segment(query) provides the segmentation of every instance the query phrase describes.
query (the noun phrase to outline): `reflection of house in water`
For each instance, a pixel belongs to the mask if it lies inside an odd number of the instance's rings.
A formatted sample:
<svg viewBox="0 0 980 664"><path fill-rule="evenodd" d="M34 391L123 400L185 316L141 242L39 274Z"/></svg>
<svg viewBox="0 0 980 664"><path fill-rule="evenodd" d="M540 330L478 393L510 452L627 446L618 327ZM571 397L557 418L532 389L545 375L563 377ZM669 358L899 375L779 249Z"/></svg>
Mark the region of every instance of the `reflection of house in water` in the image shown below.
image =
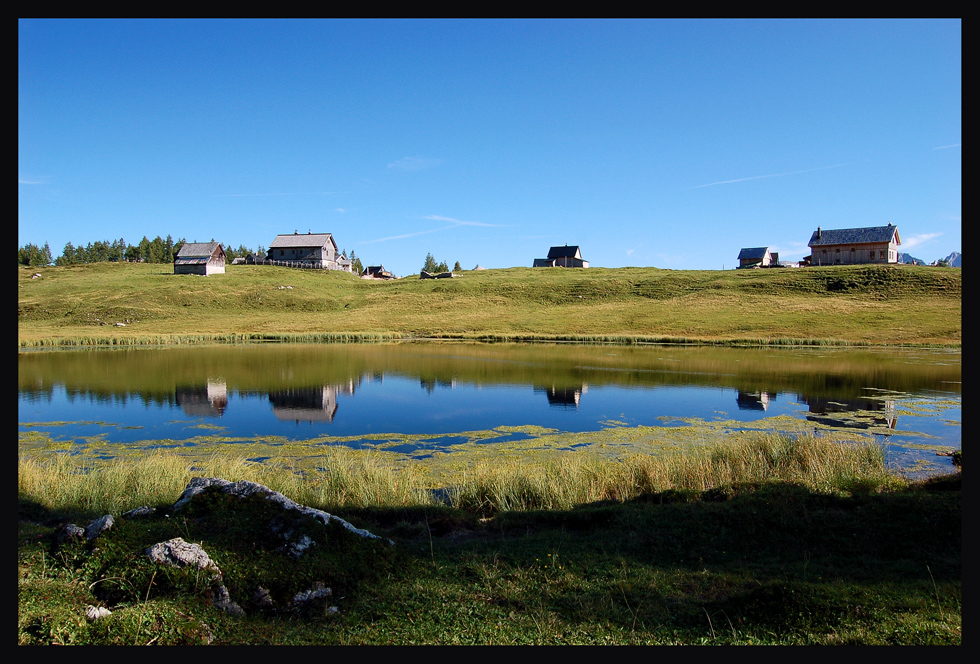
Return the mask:
<svg viewBox="0 0 980 664"><path fill-rule="evenodd" d="M577 408L582 394L587 393L588 389L588 385L584 384L577 388L569 387L559 387L553 386L546 388L538 387L534 387L534 394L545 392L549 403L552 406L567 408Z"/></svg>
<svg viewBox="0 0 980 664"><path fill-rule="evenodd" d="M832 399L825 397L810 397L801 395L800 400L808 405L810 413L806 420L830 426L852 428L869 428L873 426L885 425L893 430L897 424L897 415L895 411L895 404L893 400L862 398L848 398ZM845 413L860 413L849 418ZM841 413L836 417L833 413Z"/></svg>
<svg viewBox="0 0 980 664"><path fill-rule="evenodd" d="M337 410L337 393L353 394L355 385L351 382L346 385L327 385L305 388L293 388L269 392L269 400L273 407L273 412L278 419L309 422L319 421L332 422Z"/></svg>
<svg viewBox="0 0 980 664"><path fill-rule="evenodd" d="M214 381L208 380L204 386L198 387L183 386L175 388L175 399L178 406L189 416L221 417L227 407L228 401L226 383L222 381Z"/></svg>
<svg viewBox="0 0 980 664"><path fill-rule="evenodd" d="M777 395L766 391L754 392L743 392L739 389L736 399L737 405L740 410L759 410L766 411L770 401L775 401Z"/></svg>
<svg viewBox="0 0 980 664"><path fill-rule="evenodd" d="M421 387L431 394L437 386L445 388L454 389L457 384L456 378L453 378L447 382L446 380L420 377L420 383Z"/></svg>

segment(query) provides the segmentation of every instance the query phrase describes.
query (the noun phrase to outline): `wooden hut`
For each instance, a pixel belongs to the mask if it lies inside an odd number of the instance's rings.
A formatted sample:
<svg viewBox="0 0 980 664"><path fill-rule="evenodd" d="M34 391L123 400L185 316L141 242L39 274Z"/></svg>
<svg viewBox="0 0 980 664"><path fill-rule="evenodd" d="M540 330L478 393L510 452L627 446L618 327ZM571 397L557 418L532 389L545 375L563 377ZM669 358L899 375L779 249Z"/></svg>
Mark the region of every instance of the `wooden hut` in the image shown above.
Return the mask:
<svg viewBox="0 0 980 664"><path fill-rule="evenodd" d="M769 251L769 247L759 247L755 248L742 248L738 256L739 264L738 268L770 267L776 263L777 257Z"/></svg>
<svg viewBox="0 0 980 664"><path fill-rule="evenodd" d="M554 246L550 248L547 259L534 259L532 267L564 267L589 268L589 262L583 259L579 246L575 245L571 246L565 245L563 246Z"/></svg>
<svg viewBox="0 0 980 664"><path fill-rule="evenodd" d="M221 244L216 242L208 243L187 243L183 244L174 259L174 274L193 274L206 276L225 273L226 255Z"/></svg>

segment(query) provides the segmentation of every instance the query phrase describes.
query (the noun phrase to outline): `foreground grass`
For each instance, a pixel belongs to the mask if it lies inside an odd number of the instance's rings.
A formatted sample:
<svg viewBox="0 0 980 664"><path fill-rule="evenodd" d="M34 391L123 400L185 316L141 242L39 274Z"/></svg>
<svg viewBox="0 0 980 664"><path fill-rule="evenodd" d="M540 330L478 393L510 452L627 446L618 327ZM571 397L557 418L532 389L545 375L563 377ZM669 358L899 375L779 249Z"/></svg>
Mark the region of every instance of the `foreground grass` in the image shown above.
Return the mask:
<svg viewBox="0 0 980 664"><path fill-rule="evenodd" d="M389 282L364 281L350 274L258 266L229 266L226 274L203 277L173 275L170 265L103 264L18 270L18 337L20 345L152 344L269 339L300 341L365 341L423 337L512 341L547 340L642 342L751 343L960 344L962 293L960 269L901 265L819 267L803 269L728 271L677 271L643 268L570 270L514 268L463 273L454 280L401 279Z"/></svg>
<svg viewBox="0 0 980 664"><path fill-rule="evenodd" d="M217 459L194 471L171 454L87 470L68 462L19 462L19 643L450 644L672 644L959 644L961 639L960 485L958 475L915 484L886 473L877 447L763 436L721 449L661 460L639 457L604 463L570 454L542 467L487 467L476 469L447 494L450 506L434 501L423 472L387 469L374 456L338 451L322 477L299 478L287 469ZM236 535L240 518L230 514L219 526L207 517L122 520L94 546L58 547L53 540L58 525L148 504L167 509L193 473L259 481L301 502L329 511L397 542L394 548L348 543L319 560L282 562L257 547L254 533ZM132 553L174 535L202 543L225 572L226 579L261 579L266 585L312 574L328 574L341 613L251 612L237 619L216 610L191 582L166 582ZM85 604L110 606L113 615L93 623L84 620Z"/></svg>

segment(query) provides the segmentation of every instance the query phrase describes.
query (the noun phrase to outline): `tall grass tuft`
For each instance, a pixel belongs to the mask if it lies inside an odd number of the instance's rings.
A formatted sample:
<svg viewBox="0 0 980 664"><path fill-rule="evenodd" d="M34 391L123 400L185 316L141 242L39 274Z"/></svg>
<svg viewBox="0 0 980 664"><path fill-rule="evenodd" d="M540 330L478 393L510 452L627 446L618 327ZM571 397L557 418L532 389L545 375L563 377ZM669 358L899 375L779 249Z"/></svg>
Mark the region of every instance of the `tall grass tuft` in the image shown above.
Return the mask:
<svg viewBox="0 0 980 664"><path fill-rule="evenodd" d="M569 509L576 505L608 498L608 480L612 463L585 455L570 453L542 463L484 461L465 473L458 484L450 490L450 502L455 507L484 514L502 511L551 510Z"/></svg>
<svg viewBox="0 0 980 664"><path fill-rule="evenodd" d="M814 491L847 493L860 489L872 489L890 485L899 480L886 470L883 447L874 443L843 443L810 435L795 437L772 434L757 434L738 438L728 444L708 449L699 449L688 454L663 457L634 456L625 461L617 492L624 497L676 489L703 491L724 486L779 482L790 482L802 485Z"/></svg>
<svg viewBox="0 0 980 664"><path fill-rule="evenodd" d="M385 463L370 453L336 447L322 457L316 472L300 471L288 462L275 460L265 463L250 462L244 458L214 456L203 462L192 463L174 453L160 452L137 459L119 459L96 465L85 465L72 456L60 455L50 458L21 458L18 462L19 496L49 510L91 513L118 513L143 505L157 505L175 502L193 476L218 477L232 481L245 480L260 483L300 503L321 508L342 506L363 507L418 505L432 502L431 492L427 489L424 470L416 466L400 468Z"/></svg>
<svg viewBox="0 0 980 664"><path fill-rule="evenodd" d="M518 461L482 463L466 473L451 493L453 506L482 513L518 510L567 509L577 504L603 500L626 500L669 490L704 491L732 485L783 482L800 484L814 491L828 493L846 493L875 490L902 481L885 470L884 451L878 444L842 443L812 436L791 437L772 434L758 434L739 438L722 446L663 456L633 455L618 462L601 461L574 452L542 464L529 464Z"/></svg>

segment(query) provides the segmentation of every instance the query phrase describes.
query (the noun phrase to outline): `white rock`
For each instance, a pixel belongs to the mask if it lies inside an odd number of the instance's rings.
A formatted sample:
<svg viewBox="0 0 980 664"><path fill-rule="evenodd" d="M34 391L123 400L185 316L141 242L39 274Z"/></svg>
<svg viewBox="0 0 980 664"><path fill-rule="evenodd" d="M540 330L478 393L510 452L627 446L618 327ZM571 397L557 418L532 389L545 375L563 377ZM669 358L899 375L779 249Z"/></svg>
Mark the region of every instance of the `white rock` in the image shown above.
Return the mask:
<svg viewBox="0 0 980 664"><path fill-rule="evenodd" d="M196 544L186 542L180 537L152 545L146 550L146 554L150 560L157 563L180 567L190 566L207 571L213 572L217 577L221 578L221 571L203 548Z"/></svg>
<svg viewBox="0 0 980 664"><path fill-rule="evenodd" d="M111 612L107 609L103 607L96 607L91 605L87 605L85 610L86 618L90 621L94 621L107 616L111 615Z"/></svg>

